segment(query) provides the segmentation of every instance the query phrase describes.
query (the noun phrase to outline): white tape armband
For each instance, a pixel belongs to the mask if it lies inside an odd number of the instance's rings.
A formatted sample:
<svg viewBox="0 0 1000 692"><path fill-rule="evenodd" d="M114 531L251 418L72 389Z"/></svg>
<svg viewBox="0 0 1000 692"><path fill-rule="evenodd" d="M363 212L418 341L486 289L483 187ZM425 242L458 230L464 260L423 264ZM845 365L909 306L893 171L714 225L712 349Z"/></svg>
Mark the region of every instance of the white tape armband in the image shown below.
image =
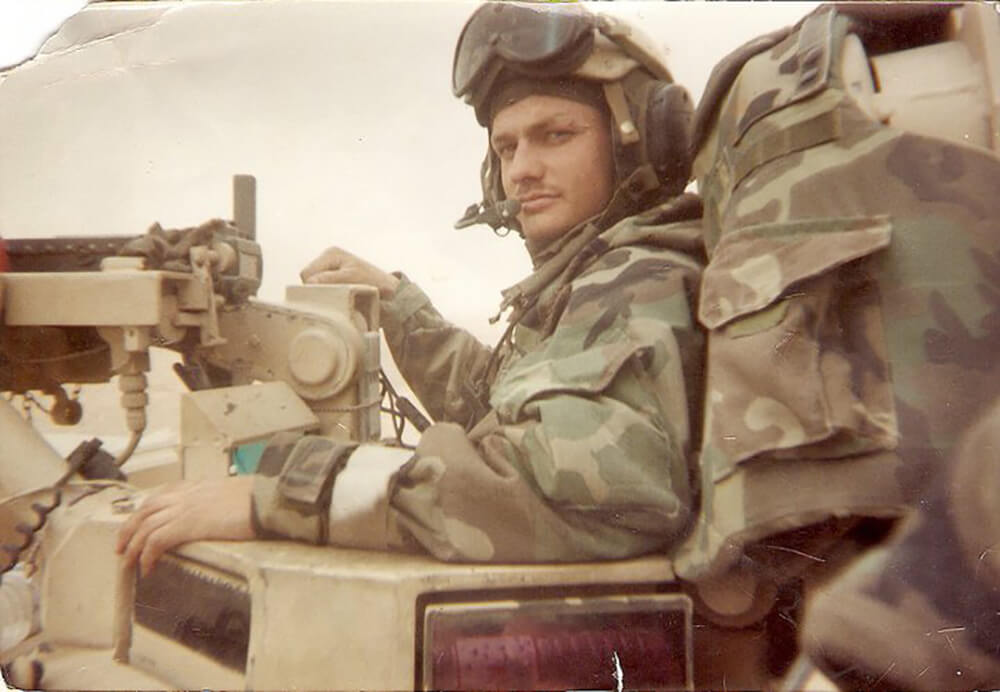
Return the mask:
<svg viewBox="0 0 1000 692"><path fill-rule="evenodd" d="M382 550L388 547L388 530L389 489L391 478L413 455L412 450L364 443L351 453L345 466L336 477L331 498L327 539L330 544L351 547Z"/></svg>

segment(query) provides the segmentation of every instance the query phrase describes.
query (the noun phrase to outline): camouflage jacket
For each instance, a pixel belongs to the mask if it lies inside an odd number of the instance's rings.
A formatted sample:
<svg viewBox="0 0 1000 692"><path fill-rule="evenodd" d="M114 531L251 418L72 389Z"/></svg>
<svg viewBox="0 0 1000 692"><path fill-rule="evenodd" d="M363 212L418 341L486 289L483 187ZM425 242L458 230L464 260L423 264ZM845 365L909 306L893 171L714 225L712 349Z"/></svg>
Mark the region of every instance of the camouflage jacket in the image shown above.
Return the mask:
<svg viewBox="0 0 1000 692"><path fill-rule="evenodd" d="M394 297L383 304L383 329L401 372L437 422L424 431L414 455L383 462L365 462L368 444L354 451L333 482L328 541L361 548L423 549L444 560L533 562L623 558L657 550L676 540L688 524L692 502L690 482L691 410L697 407L703 343L692 316L700 269L700 200L686 195L600 232L590 225L514 289L506 293L517 324L491 364L491 350L441 317L421 290L404 279ZM320 542L324 533L321 518L301 515L274 491L275 480L264 473L255 492L255 513L264 531ZM342 485L372 499L349 519L337 521Z"/></svg>
<svg viewBox="0 0 1000 692"><path fill-rule="evenodd" d="M749 545L787 531L844 516L893 516L917 502L934 467L945 459L962 430L1000 391L1000 162L994 150L933 130L918 131L899 115L875 117L857 84L870 74L865 52L911 49L914 35L931 42L952 35L956 24L997 32L997 16L987 8L918 5L885 13L859 6L819 8L796 27L752 41L716 68L696 117L695 170L704 200L708 264L704 272L698 315L708 332L706 402L701 465L703 494L700 524L677 557L680 574L695 579L731 566ZM849 73L852 55L860 57L860 69ZM978 12L957 23L954 12ZM786 560L791 551L782 550L774 559Z"/></svg>

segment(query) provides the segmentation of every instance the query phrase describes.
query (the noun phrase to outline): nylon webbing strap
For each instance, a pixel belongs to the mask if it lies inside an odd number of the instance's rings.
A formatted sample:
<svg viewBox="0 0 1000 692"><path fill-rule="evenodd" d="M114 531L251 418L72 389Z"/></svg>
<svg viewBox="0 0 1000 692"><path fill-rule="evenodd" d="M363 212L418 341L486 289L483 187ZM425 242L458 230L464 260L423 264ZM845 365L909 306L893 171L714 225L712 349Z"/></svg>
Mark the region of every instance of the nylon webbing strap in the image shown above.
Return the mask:
<svg viewBox="0 0 1000 692"><path fill-rule="evenodd" d="M799 31L796 53L789 59L796 63L795 81L789 92L779 95L772 107L754 112L752 116L748 113L742 114L736 135L733 140L733 146L740 145L743 139L757 122L775 111L806 99L820 92L825 88L828 81L832 56L832 49L834 12L830 10L822 10L807 17ZM788 89L790 85L786 85L783 89Z"/></svg>
<svg viewBox="0 0 1000 692"><path fill-rule="evenodd" d="M603 88L614 122L622 143L626 145L634 144L640 140L640 134L636 124L633 120L628 105L623 85L620 81L603 83Z"/></svg>
<svg viewBox="0 0 1000 692"><path fill-rule="evenodd" d="M792 100L797 101L813 93L827 82L831 60L830 42L832 38L834 10L826 10L808 17L800 30L797 55L799 59L798 83Z"/></svg>
<svg viewBox="0 0 1000 692"><path fill-rule="evenodd" d="M798 124L775 132L760 138L744 148L728 150L729 168L732 173L732 188L736 187L742 180L754 170L764 164L795 152L804 150L840 138L842 131L841 116L840 111L835 109L821 114Z"/></svg>

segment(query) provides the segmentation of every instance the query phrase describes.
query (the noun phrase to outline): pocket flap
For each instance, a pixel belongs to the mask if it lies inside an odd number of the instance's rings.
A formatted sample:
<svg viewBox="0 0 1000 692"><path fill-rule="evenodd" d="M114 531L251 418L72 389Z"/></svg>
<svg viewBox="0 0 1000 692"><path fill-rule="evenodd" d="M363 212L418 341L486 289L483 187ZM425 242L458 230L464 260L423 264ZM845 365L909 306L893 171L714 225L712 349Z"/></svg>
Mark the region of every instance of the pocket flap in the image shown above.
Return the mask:
<svg viewBox="0 0 1000 692"><path fill-rule="evenodd" d="M504 419L517 421L524 406L537 397L559 393L597 394L607 388L623 365L633 356L641 357L647 351L641 345L622 336L621 340L596 345L572 355L555 358L546 350L529 354L514 365L498 382L491 396L491 404Z"/></svg>
<svg viewBox="0 0 1000 692"><path fill-rule="evenodd" d="M891 240L891 223L888 216L836 218L755 225L724 235L704 272L699 307L699 319L706 328L715 329L735 319L767 307L797 283L887 247Z"/></svg>

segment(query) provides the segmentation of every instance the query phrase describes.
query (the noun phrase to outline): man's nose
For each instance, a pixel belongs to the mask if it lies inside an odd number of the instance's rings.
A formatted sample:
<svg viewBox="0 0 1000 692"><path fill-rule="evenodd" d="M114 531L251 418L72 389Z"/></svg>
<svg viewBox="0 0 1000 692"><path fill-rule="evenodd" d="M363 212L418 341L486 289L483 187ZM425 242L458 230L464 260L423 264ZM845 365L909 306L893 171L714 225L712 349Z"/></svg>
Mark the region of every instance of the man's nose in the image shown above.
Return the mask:
<svg viewBox="0 0 1000 692"><path fill-rule="evenodd" d="M536 148L527 143L521 143L516 149L508 165L508 176L515 185L528 181L539 179L544 175L543 161Z"/></svg>

